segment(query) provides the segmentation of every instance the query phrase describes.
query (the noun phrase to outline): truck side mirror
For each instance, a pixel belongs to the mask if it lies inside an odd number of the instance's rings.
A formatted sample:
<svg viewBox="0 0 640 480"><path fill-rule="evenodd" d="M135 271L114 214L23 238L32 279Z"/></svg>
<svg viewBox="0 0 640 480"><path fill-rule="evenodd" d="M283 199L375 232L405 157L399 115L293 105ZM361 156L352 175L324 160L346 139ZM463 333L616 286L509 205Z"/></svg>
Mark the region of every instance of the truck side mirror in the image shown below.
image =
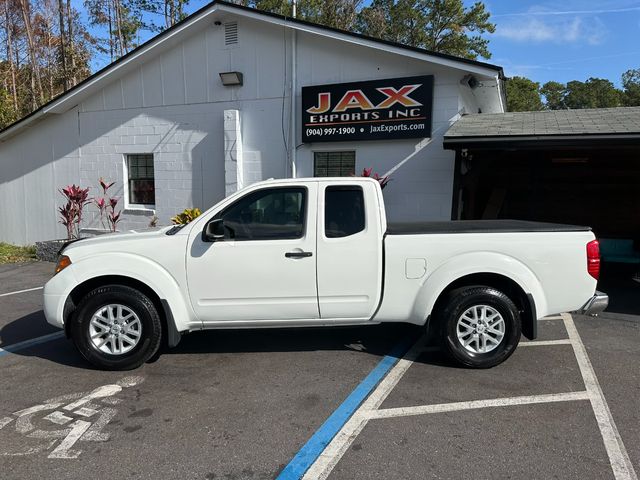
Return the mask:
<svg viewBox="0 0 640 480"><path fill-rule="evenodd" d="M213 242L223 240L225 236L225 233L223 219L218 218L210 221L205 225L202 236L203 241L208 242Z"/></svg>

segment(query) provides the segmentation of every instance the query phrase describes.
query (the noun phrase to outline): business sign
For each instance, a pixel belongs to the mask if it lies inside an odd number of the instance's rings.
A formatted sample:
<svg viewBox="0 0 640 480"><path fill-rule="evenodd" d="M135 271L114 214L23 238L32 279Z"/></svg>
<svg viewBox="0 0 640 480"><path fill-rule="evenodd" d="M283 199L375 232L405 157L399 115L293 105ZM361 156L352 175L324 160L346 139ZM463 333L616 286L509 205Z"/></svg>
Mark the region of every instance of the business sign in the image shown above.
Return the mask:
<svg viewBox="0 0 640 480"><path fill-rule="evenodd" d="M302 87L302 142L332 142L341 141L422 138L431 137L433 89L433 76L419 76L391 79Z"/></svg>

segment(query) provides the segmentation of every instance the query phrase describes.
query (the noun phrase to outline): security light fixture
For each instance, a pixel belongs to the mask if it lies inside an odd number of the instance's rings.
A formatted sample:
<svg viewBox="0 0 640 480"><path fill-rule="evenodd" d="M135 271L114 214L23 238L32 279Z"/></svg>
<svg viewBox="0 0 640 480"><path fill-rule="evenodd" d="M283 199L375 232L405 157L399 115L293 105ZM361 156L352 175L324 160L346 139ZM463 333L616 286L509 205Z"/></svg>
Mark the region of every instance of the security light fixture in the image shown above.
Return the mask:
<svg viewBox="0 0 640 480"><path fill-rule="evenodd" d="M224 72L219 74L221 81L224 86L243 86L243 75L241 72L237 72Z"/></svg>

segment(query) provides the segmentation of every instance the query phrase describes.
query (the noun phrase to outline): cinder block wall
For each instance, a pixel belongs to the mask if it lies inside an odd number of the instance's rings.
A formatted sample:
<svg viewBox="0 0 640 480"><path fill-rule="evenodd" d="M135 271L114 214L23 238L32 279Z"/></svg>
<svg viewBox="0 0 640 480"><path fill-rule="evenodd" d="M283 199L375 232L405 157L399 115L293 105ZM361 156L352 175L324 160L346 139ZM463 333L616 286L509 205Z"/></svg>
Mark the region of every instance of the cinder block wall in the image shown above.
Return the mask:
<svg viewBox="0 0 640 480"><path fill-rule="evenodd" d="M51 115L0 144L0 240L19 244L64 237L65 229L59 222L57 208L64 200L57 190L70 182L91 187L91 195L100 195L99 177L118 182L109 193L120 198L119 208L124 208L119 230L146 228L154 213L162 226L170 223L170 217L188 206L206 209L225 196L224 111L232 108L240 112L242 147L242 177L245 185L264 179L290 177L285 146L290 118L291 49L283 49L283 42L290 42L290 32L283 34L282 27L238 17L238 44L225 45L223 28L202 21L173 38L171 43L155 49L89 94L63 114ZM443 150L441 136L459 109L478 110L460 91L460 81L467 71L433 64L425 61L298 31L296 111L300 111L300 86L430 74L435 75L433 143L399 170L385 191L389 220L450 219L454 161L453 153ZM301 132L297 117L295 142L298 176L312 176L314 151L328 150L356 150L357 171L370 166L382 174L415 150L419 140L300 144ZM156 201L155 211L124 209L125 156L137 153L154 153ZM224 87L219 80L219 72L240 70L244 75L243 87ZM95 207L88 207L84 227L101 228Z"/></svg>

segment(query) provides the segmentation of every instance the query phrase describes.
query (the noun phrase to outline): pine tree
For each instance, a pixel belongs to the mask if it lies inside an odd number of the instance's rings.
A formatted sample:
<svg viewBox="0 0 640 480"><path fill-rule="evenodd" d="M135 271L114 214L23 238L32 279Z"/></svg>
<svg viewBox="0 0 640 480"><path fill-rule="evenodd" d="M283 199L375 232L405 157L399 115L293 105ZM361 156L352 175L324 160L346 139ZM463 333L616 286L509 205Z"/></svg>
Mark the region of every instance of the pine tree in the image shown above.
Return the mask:
<svg viewBox="0 0 640 480"><path fill-rule="evenodd" d="M479 57L487 58L491 57L488 47L488 39L481 37L484 32L494 33L495 25L489 21L490 15L481 1L465 9L462 0L373 0L369 6L362 9L358 21L358 29L365 34L411 46L424 48L434 52L444 53L466 58L475 59Z"/></svg>

